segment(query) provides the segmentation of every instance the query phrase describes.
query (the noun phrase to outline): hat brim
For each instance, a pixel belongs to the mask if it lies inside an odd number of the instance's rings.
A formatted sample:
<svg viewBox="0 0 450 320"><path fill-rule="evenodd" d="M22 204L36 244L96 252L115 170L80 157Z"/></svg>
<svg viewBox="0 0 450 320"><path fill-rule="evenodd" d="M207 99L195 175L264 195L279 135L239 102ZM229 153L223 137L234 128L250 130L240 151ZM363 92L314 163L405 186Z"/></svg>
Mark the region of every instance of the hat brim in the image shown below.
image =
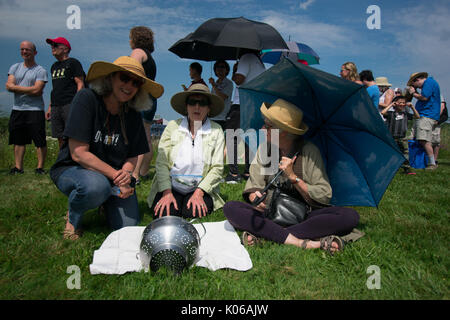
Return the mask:
<svg viewBox="0 0 450 320"><path fill-rule="evenodd" d="M265 102L263 102L261 106L260 110L264 116L265 117L271 121L278 129L289 132L290 133L298 135L304 135L307 131L310 128L302 121L300 125L300 129L281 122L277 119L272 117L268 112L269 107L272 105Z"/></svg>
<svg viewBox="0 0 450 320"><path fill-rule="evenodd" d="M224 100L217 95L203 91L190 90L192 91L185 91L177 93L171 98L171 105L174 110L178 113L185 116L187 115L187 108L186 101L187 97L191 95L198 94L204 95L208 97L210 102L210 109L209 116L210 118L214 117L218 115L223 111L224 107Z"/></svg>
<svg viewBox="0 0 450 320"><path fill-rule="evenodd" d="M428 73L426 72L419 72L419 73L415 75L410 77L409 81L407 82L407 86L411 86L414 80L419 77L422 76L428 77Z"/></svg>
<svg viewBox="0 0 450 320"><path fill-rule="evenodd" d="M144 83L141 88L147 92L155 98L161 97L164 92L163 86L156 82L143 76L138 73L133 71L109 62L98 61L91 64L86 79L87 82L103 77L115 72L122 71L131 73L136 76L144 80Z"/></svg>

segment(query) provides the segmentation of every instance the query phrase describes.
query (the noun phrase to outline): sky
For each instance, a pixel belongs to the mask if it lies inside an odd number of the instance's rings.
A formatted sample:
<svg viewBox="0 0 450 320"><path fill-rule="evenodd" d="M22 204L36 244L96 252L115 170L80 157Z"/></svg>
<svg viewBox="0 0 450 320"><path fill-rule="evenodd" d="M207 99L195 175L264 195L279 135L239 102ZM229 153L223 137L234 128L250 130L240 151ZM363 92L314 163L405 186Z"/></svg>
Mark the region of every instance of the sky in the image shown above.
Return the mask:
<svg viewBox="0 0 450 320"><path fill-rule="evenodd" d="M168 120L180 117L170 106L170 97L182 90L181 85L190 83L189 66L194 60L183 59L168 51L169 47L211 18L242 17L271 24L287 40L305 43L314 49L320 57L320 64L311 66L338 76L342 63L353 60L359 70L371 69L375 77L385 76L396 87L404 88L412 72L426 71L440 83L441 93L446 97L450 96L450 76L450 0L415 1L415 0L281 0L274 1L262 0L81 0L0 0L0 82L5 85L9 68L12 64L22 61L19 50L20 42L24 40L32 41L37 48L36 62L49 71L55 60L45 39L62 36L68 39L72 47L70 55L81 62L86 73L93 61L114 61L117 57L130 54L129 31L133 26L145 25L155 32L155 51L153 55L157 65L156 81L165 87L164 95L158 100L157 114ZM3 84L0 88L0 115L9 115L14 100ZM203 67L202 77L207 81L213 75L211 62L199 61ZM67 22L75 22L71 5L79 7L79 25L69 29ZM372 9L373 4L379 8L379 28L368 28L375 22ZM45 105L50 104L51 80L45 87L44 95ZM229 61L231 67L235 61Z"/></svg>

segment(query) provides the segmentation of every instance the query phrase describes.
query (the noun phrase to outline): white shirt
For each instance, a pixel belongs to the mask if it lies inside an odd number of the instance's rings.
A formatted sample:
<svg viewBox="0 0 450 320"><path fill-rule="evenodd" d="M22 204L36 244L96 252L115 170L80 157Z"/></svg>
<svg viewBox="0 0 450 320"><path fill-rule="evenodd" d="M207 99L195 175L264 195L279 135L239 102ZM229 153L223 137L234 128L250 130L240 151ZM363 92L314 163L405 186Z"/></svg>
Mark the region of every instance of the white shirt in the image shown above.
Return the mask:
<svg viewBox="0 0 450 320"><path fill-rule="evenodd" d="M211 133L211 126L209 118L203 123L202 127L198 130L194 139L192 139L192 135L189 129L187 117L184 117L178 129L185 134L185 138L179 148L178 153L173 166L170 172L172 187L177 191L183 194L187 194L195 190L202 179L204 164L202 148L202 136Z"/></svg>
<svg viewBox="0 0 450 320"><path fill-rule="evenodd" d="M224 108L222 112L220 114L213 118L210 119L213 120L219 120L224 121L230 109L231 105L231 101L233 90L233 82L227 78L224 78L222 82L218 84L217 89L227 96L227 98L224 102ZM213 86L212 93L217 94L214 87Z"/></svg>
<svg viewBox="0 0 450 320"><path fill-rule="evenodd" d="M255 54L251 53L247 53L242 56L239 61L238 66L236 73L245 76L245 80L241 85L245 84L266 70L264 66ZM234 104L240 104L239 99L239 93L238 86L236 86L232 102Z"/></svg>

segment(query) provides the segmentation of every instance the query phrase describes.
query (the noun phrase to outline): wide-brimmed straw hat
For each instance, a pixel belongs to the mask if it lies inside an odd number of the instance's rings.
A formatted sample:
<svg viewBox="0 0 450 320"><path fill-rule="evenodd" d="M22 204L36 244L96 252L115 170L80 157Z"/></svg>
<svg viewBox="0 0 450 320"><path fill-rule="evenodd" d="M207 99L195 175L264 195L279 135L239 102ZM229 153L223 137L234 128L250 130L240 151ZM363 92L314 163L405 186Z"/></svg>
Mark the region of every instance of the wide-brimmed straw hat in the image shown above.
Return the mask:
<svg viewBox="0 0 450 320"><path fill-rule="evenodd" d="M112 63L101 61L97 61L91 64L86 79L88 82L99 78L104 77L114 72L124 71L129 72L144 80L144 83L141 88L147 92L155 98L159 98L164 92L164 87L160 84L146 77L145 72L141 64L136 59L126 56L122 56L118 58Z"/></svg>
<svg viewBox="0 0 450 320"><path fill-rule="evenodd" d="M415 79L422 76L426 78L428 77L428 73L426 72L415 72L417 73L413 73L410 77L407 83L407 86L411 86Z"/></svg>
<svg viewBox="0 0 450 320"><path fill-rule="evenodd" d="M277 128L281 130L289 132L297 135L301 135L305 134L309 127L303 122L303 112L298 107L291 103L282 99L278 99L271 104L263 102L260 108L263 115Z"/></svg>
<svg viewBox="0 0 450 320"><path fill-rule="evenodd" d="M376 84L379 86L385 86L390 87L393 85L388 82L388 78L386 77L377 77L375 80Z"/></svg>
<svg viewBox="0 0 450 320"><path fill-rule="evenodd" d="M171 98L171 104L174 110L180 114L186 116L187 114L187 108L186 101L189 96L195 94L200 94L204 95L208 97L210 102L210 110L209 117L214 117L218 115L223 111L224 107L224 102L222 98L210 92L209 88L206 85L198 83L200 84L193 84L185 91L177 93Z"/></svg>

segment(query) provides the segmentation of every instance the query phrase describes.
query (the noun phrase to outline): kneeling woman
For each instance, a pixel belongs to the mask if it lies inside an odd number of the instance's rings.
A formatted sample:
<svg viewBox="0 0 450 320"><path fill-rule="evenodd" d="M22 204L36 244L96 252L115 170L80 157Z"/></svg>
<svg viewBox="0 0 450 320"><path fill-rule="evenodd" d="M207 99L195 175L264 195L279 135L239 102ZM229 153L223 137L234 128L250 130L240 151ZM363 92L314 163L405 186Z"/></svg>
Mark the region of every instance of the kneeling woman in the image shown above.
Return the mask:
<svg viewBox="0 0 450 320"><path fill-rule="evenodd" d="M215 210L221 208L224 202L220 197L218 190L223 171L223 161L224 135L221 126L208 118L220 114L224 107L224 103L222 99L209 91L208 87L202 84L194 84L185 91L175 94L171 100L171 105L176 111L185 117L169 122L162 135L159 143L155 169L155 174L147 203L154 213L155 217L161 217L167 215L173 215L185 217L203 217Z"/></svg>
<svg viewBox="0 0 450 320"><path fill-rule="evenodd" d="M129 57L124 56L111 63L98 61L91 64L86 80L90 83L90 88L79 91L72 101L70 112L64 133L65 140L57 159L50 171L51 177L59 190L68 196L69 206L64 237L73 240L78 239L81 233L80 228L83 213L103 204L110 226L114 229L136 225L139 221L139 215L137 199L134 189L135 180L131 175L136 163L138 155L149 152L141 117L138 111L152 107L149 93L156 98L162 95L164 89L161 85L145 77L144 70L139 62Z"/></svg>
<svg viewBox="0 0 450 320"><path fill-rule="evenodd" d="M303 222L284 228L265 217L264 211L268 210L272 194L270 189L264 202L255 207L247 203L234 201L226 203L223 210L226 217L235 228L244 230L244 241L251 245L261 237L282 244L291 244L305 249L320 248L332 253L343 248L343 240L338 236L348 235L359 222L359 215L354 209L328 206L332 193L320 152L314 144L303 139L302 135L309 129L302 121L304 115L298 107L282 99L277 99L270 107L264 102L260 109L265 119L265 127L267 131L267 140L270 144L270 149L278 148L281 160L278 166L283 172L280 181L290 194L307 203L316 210L311 211ZM264 175L263 155L260 147L250 168L250 177L243 192L243 196L246 201L251 203L258 197L262 196L261 192L273 176ZM274 138L272 129L279 129L279 139Z"/></svg>

